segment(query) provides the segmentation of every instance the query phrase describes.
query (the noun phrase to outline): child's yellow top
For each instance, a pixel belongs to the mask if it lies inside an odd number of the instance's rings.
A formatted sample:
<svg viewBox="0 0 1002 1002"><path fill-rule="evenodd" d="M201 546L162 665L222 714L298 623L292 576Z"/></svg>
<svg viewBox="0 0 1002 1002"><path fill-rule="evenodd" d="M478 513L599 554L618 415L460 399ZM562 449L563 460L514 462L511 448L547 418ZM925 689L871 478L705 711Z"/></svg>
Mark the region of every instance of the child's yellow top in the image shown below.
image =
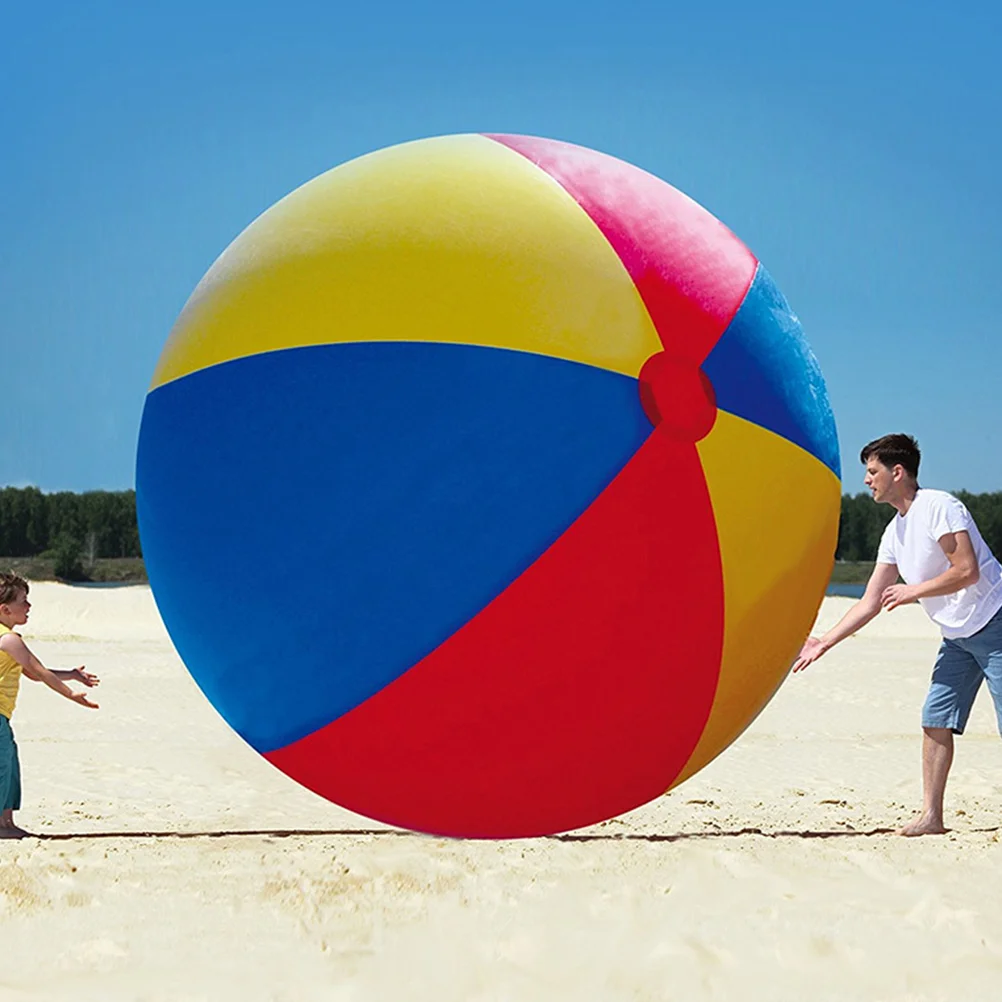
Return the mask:
<svg viewBox="0 0 1002 1002"><path fill-rule="evenodd" d="M21 665L11 656L0 650L0 715L10 718L16 702L22 670ZM13 632L6 626L0 623L0 637L7 633Z"/></svg>

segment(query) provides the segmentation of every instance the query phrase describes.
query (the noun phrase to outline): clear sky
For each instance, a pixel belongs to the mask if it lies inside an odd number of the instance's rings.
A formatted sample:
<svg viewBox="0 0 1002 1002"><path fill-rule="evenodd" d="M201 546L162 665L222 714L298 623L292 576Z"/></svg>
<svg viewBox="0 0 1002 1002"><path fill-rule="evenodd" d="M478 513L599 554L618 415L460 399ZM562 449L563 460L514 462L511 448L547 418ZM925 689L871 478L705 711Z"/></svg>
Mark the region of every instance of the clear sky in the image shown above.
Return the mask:
<svg viewBox="0 0 1002 1002"><path fill-rule="evenodd" d="M860 491L859 445L885 431L912 431L925 449L922 483L947 489L1002 490L1002 353L997 303L1002 269L1002 86L998 69L1002 19L998 3L861 2L585 3L302 3L98 3L9 4L0 36L0 333L4 419L0 442L0 484L36 484L44 490L122 489L133 485L135 446L145 393L163 342L188 295L216 256L249 222L285 193L340 162L385 145L449 132L494 131L536 134L588 145L638 164L681 188L724 221L761 258L800 316L828 383L842 444L845 489Z"/></svg>

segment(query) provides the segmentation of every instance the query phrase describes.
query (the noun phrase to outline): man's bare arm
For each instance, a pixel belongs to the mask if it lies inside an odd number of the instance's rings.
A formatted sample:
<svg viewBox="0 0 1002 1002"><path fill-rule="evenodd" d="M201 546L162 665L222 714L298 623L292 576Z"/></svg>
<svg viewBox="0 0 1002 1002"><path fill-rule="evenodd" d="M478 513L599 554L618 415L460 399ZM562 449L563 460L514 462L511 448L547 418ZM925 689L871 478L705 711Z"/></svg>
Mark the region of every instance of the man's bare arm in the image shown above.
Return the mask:
<svg viewBox="0 0 1002 1002"><path fill-rule="evenodd" d="M801 671L842 640L856 632L878 615L881 610L881 597L889 586L898 579L897 565L877 563L873 569L862 598L851 607L835 626L820 637L808 637L793 667L794 672Z"/></svg>

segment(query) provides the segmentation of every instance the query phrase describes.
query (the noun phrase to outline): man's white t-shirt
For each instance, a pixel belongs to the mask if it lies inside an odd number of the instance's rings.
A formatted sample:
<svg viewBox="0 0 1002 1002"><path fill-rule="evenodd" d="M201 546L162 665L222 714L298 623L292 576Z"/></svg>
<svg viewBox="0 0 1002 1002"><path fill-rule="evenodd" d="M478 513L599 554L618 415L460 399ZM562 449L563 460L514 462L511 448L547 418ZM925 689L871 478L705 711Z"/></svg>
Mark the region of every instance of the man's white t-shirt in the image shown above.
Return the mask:
<svg viewBox="0 0 1002 1002"><path fill-rule="evenodd" d="M933 621L939 625L943 636L949 639L969 637L983 628L1002 607L1002 566L985 543L969 511L958 499L943 491L920 488L906 515L896 514L884 531L878 550L877 563L895 564L903 580L909 585L932 580L951 566L938 541L947 533L968 531L980 571L979 580L971 586L948 595L919 599L920 603Z"/></svg>

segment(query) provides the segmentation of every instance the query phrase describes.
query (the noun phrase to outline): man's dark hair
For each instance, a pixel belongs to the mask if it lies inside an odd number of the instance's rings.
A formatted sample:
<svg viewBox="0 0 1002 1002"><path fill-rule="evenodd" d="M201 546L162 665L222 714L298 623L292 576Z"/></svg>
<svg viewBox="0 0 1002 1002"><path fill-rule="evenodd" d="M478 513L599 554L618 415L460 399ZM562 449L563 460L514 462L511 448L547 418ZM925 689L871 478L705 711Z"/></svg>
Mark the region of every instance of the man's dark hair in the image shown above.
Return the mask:
<svg viewBox="0 0 1002 1002"><path fill-rule="evenodd" d="M865 464L872 458L876 458L881 464L890 469L900 464L913 478L917 479L921 455L917 441L914 437L902 433L886 435L871 442L864 446L860 454L860 461Z"/></svg>

